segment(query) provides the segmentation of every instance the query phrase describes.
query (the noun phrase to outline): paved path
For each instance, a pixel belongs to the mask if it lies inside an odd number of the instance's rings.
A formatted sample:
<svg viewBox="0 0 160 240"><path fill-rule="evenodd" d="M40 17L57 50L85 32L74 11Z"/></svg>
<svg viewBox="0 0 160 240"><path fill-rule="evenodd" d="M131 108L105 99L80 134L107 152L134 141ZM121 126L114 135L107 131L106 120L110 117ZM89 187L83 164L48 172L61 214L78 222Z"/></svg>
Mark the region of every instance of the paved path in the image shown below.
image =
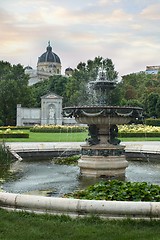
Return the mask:
<svg viewBox="0 0 160 240"><path fill-rule="evenodd" d="M75 150L80 149L82 144L84 144L84 142L9 142L5 144L10 147L11 150L15 151L32 150L30 151L37 150L41 150L41 151L57 149L65 149L67 148L68 150L73 149ZM140 152L159 153L160 155L160 141L148 141L144 142L121 142L121 145L126 145L125 150L129 152Z"/></svg>

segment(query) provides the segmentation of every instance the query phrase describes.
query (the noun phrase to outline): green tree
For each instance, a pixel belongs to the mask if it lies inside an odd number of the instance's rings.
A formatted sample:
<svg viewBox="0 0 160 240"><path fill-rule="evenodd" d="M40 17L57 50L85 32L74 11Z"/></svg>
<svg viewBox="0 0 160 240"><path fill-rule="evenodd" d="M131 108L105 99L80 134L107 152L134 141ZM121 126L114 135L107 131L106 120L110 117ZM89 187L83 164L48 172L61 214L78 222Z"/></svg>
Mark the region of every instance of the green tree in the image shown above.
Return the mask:
<svg viewBox="0 0 160 240"><path fill-rule="evenodd" d="M24 72L23 66L19 64L11 66L11 64L10 63L1 61L0 64L0 111L1 115L0 119L4 125L15 125L16 121L16 110L17 104L21 103L22 105L30 107L33 102L33 99L31 91L29 87L28 86L28 77Z"/></svg>
<svg viewBox="0 0 160 240"><path fill-rule="evenodd" d="M40 107L41 105L41 97L46 94L50 91L50 83L49 79L47 80L46 80L38 82L35 84L31 86L30 86L33 96L35 100L34 107Z"/></svg>
<svg viewBox="0 0 160 240"><path fill-rule="evenodd" d="M69 78L66 87L66 95L68 100L68 104L71 105L92 104L91 100L91 96L89 90L89 84L88 86L89 81L92 81L96 80L99 68L102 67L106 74L107 79L111 81L115 80L118 76L118 72L115 71L114 66L111 59L106 58L106 59L101 58L103 57L95 57L95 59L93 60L88 60L87 63L81 62L77 65L77 67L73 72L72 77ZM116 95L113 94L115 102L116 101L117 101Z"/></svg>
<svg viewBox="0 0 160 240"><path fill-rule="evenodd" d="M137 104L134 106L142 106L144 113L147 117L158 116L159 116L159 106L159 102L160 88L160 73L156 74L146 74L145 72L142 72L138 73L133 73L122 77L122 81L120 82L119 87L121 94L121 99L120 104L130 105Z"/></svg>
<svg viewBox="0 0 160 240"><path fill-rule="evenodd" d="M67 102L66 91L66 87L68 79L67 77L59 75L55 75L51 77L50 77L49 81L50 79L49 87L50 91L51 91L63 97L63 102L65 103Z"/></svg>
<svg viewBox="0 0 160 240"><path fill-rule="evenodd" d="M32 91L35 99L35 107L40 107L41 103L41 97L49 92L52 92L63 97L63 101L64 103L67 102L66 91L66 86L68 79L67 77L60 75L53 75L55 76L51 76L48 80L41 81L31 86Z"/></svg>
<svg viewBox="0 0 160 240"><path fill-rule="evenodd" d="M158 93L151 92L153 93L150 93L146 99L144 100L146 100L145 103L145 108L146 114L150 117L157 117L157 114L159 106L160 97Z"/></svg>

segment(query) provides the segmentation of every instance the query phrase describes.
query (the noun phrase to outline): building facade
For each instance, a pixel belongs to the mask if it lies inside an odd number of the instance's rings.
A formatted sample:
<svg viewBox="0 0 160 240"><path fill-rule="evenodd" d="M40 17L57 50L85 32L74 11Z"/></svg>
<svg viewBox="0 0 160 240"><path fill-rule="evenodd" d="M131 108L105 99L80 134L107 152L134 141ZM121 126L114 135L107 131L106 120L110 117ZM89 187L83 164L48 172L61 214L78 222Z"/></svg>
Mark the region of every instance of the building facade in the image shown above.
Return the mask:
<svg viewBox="0 0 160 240"><path fill-rule="evenodd" d="M148 74L158 74L158 73L160 70L160 66L146 66L146 71L144 71Z"/></svg>

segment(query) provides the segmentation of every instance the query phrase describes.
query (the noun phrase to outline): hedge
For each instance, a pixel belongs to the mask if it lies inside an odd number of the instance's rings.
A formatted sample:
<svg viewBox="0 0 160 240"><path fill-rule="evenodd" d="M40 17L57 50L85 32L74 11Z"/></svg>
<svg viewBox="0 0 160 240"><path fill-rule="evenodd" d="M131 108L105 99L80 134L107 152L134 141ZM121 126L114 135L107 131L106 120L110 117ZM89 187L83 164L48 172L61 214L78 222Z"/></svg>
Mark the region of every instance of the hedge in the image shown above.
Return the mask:
<svg viewBox="0 0 160 240"><path fill-rule="evenodd" d="M136 133L132 132L127 132L129 133L125 132L119 132L118 135L118 137L123 138L127 137L125 138L133 137L144 137L142 138L147 137L160 137L160 132L154 132L156 133L152 132L145 132L147 133L135 132Z"/></svg>
<svg viewBox="0 0 160 240"><path fill-rule="evenodd" d="M28 126L0 126L0 130L5 130L9 129L14 130L28 130L32 127Z"/></svg>
<svg viewBox="0 0 160 240"><path fill-rule="evenodd" d="M54 125L38 126L37 125L32 128L30 128L30 131L33 132L48 133L66 133L81 132L87 131L87 127L75 126L67 126L61 125L63 126L59 125Z"/></svg>
<svg viewBox="0 0 160 240"><path fill-rule="evenodd" d="M149 119L145 119L145 124L151 126L160 126L160 117L159 119L147 118Z"/></svg>
<svg viewBox="0 0 160 240"><path fill-rule="evenodd" d="M29 133L13 133L9 132L11 133L0 133L0 138L29 138Z"/></svg>

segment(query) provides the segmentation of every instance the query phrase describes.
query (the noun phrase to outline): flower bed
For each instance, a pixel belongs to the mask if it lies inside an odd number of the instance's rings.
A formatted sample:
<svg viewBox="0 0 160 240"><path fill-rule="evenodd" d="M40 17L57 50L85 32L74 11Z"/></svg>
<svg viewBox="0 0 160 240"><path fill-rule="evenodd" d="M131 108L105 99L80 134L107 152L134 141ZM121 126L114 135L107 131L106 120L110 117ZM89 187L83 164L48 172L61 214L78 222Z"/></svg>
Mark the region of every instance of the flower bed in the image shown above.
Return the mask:
<svg viewBox="0 0 160 240"><path fill-rule="evenodd" d="M136 125L132 124L134 125L121 125L117 128L119 129L118 136L121 137L160 137L160 127L144 125L140 124Z"/></svg>
<svg viewBox="0 0 160 240"><path fill-rule="evenodd" d="M15 132L13 131L9 128L4 131L0 130L0 138L29 138L29 133L22 132L16 131Z"/></svg>
<svg viewBox="0 0 160 240"><path fill-rule="evenodd" d="M76 126L72 126L56 125L36 125L29 130L32 132L43 132L47 133L45 132L56 133L66 133L81 132L87 131L87 127Z"/></svg>

